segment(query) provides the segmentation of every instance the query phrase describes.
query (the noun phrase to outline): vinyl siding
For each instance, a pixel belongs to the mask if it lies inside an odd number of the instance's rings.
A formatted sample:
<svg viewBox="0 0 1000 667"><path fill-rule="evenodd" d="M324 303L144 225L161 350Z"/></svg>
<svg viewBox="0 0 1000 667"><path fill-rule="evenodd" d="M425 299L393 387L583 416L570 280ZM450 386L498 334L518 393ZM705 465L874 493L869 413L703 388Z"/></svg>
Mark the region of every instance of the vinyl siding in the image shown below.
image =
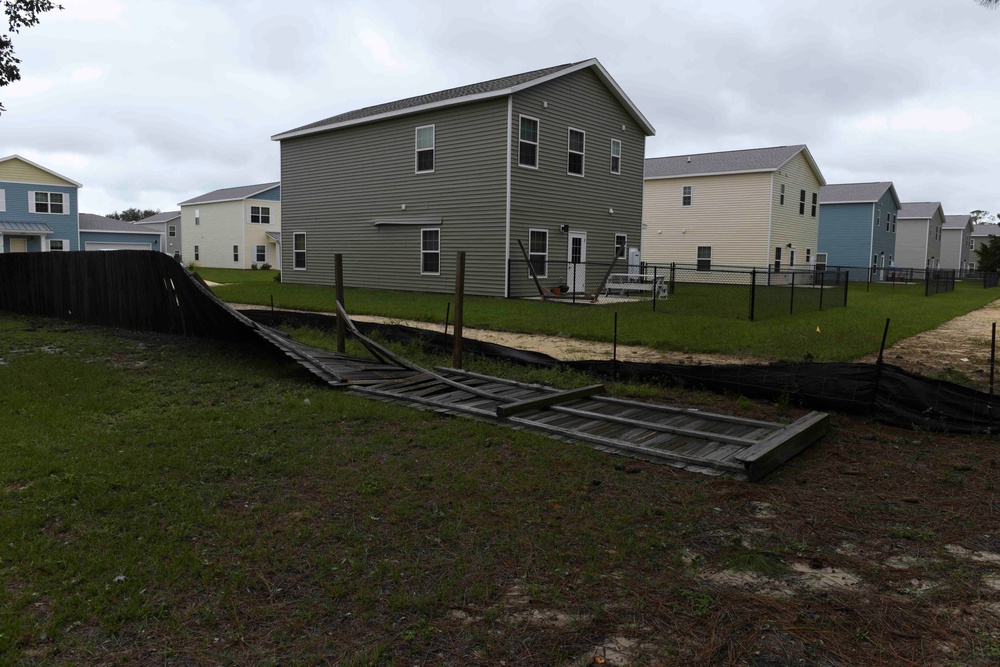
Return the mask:
<svg viewBox="0 0 1000 667"><path fill-rule="evenodd" d="M642 244L642 260L649 263L669 263L696 264L697 246L712 246L712 266L762 266L767 255L772 174L768 173L752 173L648 180L644 183ZM692 186L692 202L690 206L682 206L683 186Z"/></svg>
<svg viewBox="0 0 1000 667"><path fill-rule="evenodd" d="M880 222L875 226L873 234L873 246L872 254L877 255L885 254L884 266L889 267L891 257L893 265L900 266L896 257L896 241L898 233L898 219L896 232L892 232L890 218L889 231L886 231L886 213L892 218L897 216L898 212L891 190L888 188L876 204L876 213ZM858 266L867 266L867 262ZM866 261L871 262L870 255Z"/></svg>
<svg viewBox="0 0 1000 667"><path fill-rule="evenodd" d="M499 98L383 120L330 132L283 140L281 146L283 282L333 285L335 253L343 253L345 285L383 289L453 292L456 252L466 251L466 290L468 294L503 295L506 185L507 98ZM440 218L441 275L421 275L421 230L434 224L395 224L375 225L375 221L416 222L430 218ZM435 124L435 168L433 173L415 173L415 127ZM293 234L306 232L306 270L293 270Z"/></svg>
<svg viewBox="0 0 1000 667"><path fill-rule="evenodd" d="M586 289L592 289L598 286L614 256L616 234L626 234L628 247L639 248L641 235L645 133L590 69L586 69L522 91L513 97L511 120L511 204L510 255L516 268L510 275L512 294L525 294L534 290L517 241L521 240L527 250L529 229L546 229L549 234L549 270L545 284L553 286L567 282L568 234L560 231L560 225L568 225L572 232L586 232L586 260L594 264L586 273ZM539 121L538 169L518 166L520 115L531 116ZM584 177L567 174L569 128L585 132ZM611 145L613 138L622 142L620 174L611 174Z"/></svg>
<svg viewBox="0 0 1000 667"><path fill-rule="evenodd" d="M0 163L0 181L66 186L76 188L74 184L38 168L17 159L12 159Z"/></svg>
<svg viewBox="0 0 1000 667"><path fill-rule="evenodd" d="M48 238L68 241L67 250L79 250L79 225L77 195L78 189L74 186L11 182L0 181L0 189L5 190L5 211L0 212L0 222L22 222L43 223L49 226L53 232ZM66 205L63 214L34 213L30 211L29 200L32 192L38 191L63 193ZM41 250L41 244L36 241L33 245L29 240L29 251ZM7 233L5 237L19 236ZM4 243L5 252L10 244ZM16 162L12 160L4 164Z"/></svg>
<svg viewBox="0 0 1000 667"><path fill-rule="evenodd" d="M895 263L897 267L906 268L925 268L929 258L941 259L941 241L935 241L934 227L943 227L943 220L939 209L931 219L919 219L899 220L897 227L897 241L896 246L897 256Z"/></svg>
<svg viewBox="0 0 1000 667"><path fill-rule="evenodd" d="M198 266L216 268L248 268L250 263L246 263L246 244L244 238L244 220L249 218L244 216L244 201L238 200L217 203L186 205L181 207L182 242L184 262L194 261L194 245L199 246ZM239 246L241 250L239 262L233 261L233 245ZM194 225L196 209L200 211L200 225Z"/></svg>
<svg viewBox="0 0 1000 667"><path fill-rule="evenodd" d="M969 240L971 236L971 222L962 228L943 230L941 244L941 268L950 269L962 269L967 268L968 262L974 259L969 248Z"/></svg>
<svg viewBox="0 0 1000 667"><path fill-rule="evenodd" d="M820 209L818 251L827 254L827 264L833 266L858 267L869 267L871 257L873 217L873 203L861 203L857 204L823 204Z"/></svg>
<svg viewBox="0 0 1000 667"><path fill-rule="evenodd" d="M149 244L152 251L160 251L160 235L153 233L128 233L114 232L82 231L80 235L81 246L85 249L88 242L93 243L122 243Z"/></svg>
<svg viewBox="0 0 1000 667"><path fill-rule="evenodd" d="M266 236L267 232L281 232L281 204L277 200L253 198L244 201L244 245L241 260L243 267L249 269L253 263L260 264L264 262L256 262L255 255L255 245L265 245L266 258L264 261L274 266L278 266L277 248L275 242ZM251 223L251 206L261 206L270 208L270 224ZM270 192L277 192L276 188Z"/></svg>
<svg viewBox="0 0 1000 667"><path fill-rule="evenodd" d="M819 194L820 181L801 151L774 173L772 195L772 227L769 242L765 242L763 257L763 266L774 262L774 248L782 247L782 269L788 266L788 253L787 244L791 243L796 250L796 268L805 268L806 249L810 250L813 259L818 245L819 223L819 209L815 218L811 214L812 197ZM800 190L806 190L806 201L804 215L799 214ZM780 205L780 187L784 183L786 187L784 205ZM754 265L762 265L759 259Z"/></svg>

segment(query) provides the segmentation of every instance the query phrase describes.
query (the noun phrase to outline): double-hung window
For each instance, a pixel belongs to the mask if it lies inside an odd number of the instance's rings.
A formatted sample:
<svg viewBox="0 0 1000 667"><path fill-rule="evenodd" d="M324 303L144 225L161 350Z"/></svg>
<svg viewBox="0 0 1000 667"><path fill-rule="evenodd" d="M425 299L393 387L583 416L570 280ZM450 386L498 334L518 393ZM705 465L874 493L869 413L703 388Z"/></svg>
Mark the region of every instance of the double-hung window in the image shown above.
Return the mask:
<svg viewBox="0 0 1000 667"><path fill-rule="evenodd" d="M65 251L64 240L54 239L49 240L49 250L53 252L61 251Z"/></svg>
<svg viewBox="0 0 1000 667"><path fill-rule="evenodd" d="M421 274L428 275L440 275L440 230L435 228L421 230Z"/></svg>
<svg viewBox="0 0 1000 667"><path fill-rule="evenodd" d="M65 197L63 193L51 192L33 192L31 211L35 213L56 214L60 214L69 213L65 209Z"/></svg>
<svg viewBox="0 0 1000 667"><path fill-rule="evenodd" d="M811 196L811 217L817 217L818 201L818 193L813 192Z"/></svg>
<svg viewBox="0 0 1000 667"><path fill-rule="evenodd" d="M611 144L611 166L610 170L612 174L621 174L621 141L616 139L612 139Z"/></svg>
<svg viewBox="0 0 1000 667"><path fill-rule="evenodd" d="M201 225L200 224L200 209L195 209L194 214L194 224L197 226Z"/></svg>
<svg viewBox="0 0 1000 667"><path fill-rule="evenodd" d="M567 174L584 176L585 140L585 132L570 128L568 131L568 153Z"/></svg>
<svg viewBox="0 0 1000 667"><path fill-rule="evenodd" d="M293 268L296 270L306 270L306 232L297 232L293 234Z"/></svg>
<svg viewBox="0 0 1000 667"><path fill-rule="evenodd" d="M255 262L263 263L267 261L266 256L266 245L255 245Z"/></svg>
<svg viewBox="0 0 1000 667"><path fill-rule="evenodd" d="M896 229L896 222L897 218L895 214L894 214L892 218L892 232L895 233Z"/></svg>
<svg viewBox="0 0 1000 667"><path fill-rule="evenodd" d="M615 234L615 258L622 258L626 257L627 251L627 234Z"/></svg>
<svg viewBox="0 0 1000 667"><path fill-rule="evenodd" d="M168 236L172 238L177 236L176 235L176 226L174 225L169 225L168 228Z"/></svg>
<svg viewBox="0 0 1000 667"><path fill-rule="evenodd" d="M233 245L233 261L235 262L239 262L239 245Z"/></svg>
<svg viewBox="0 0 1000 667"><path fill-rule="evenodd" d="M534 168L538 168L539 128L539 120L524 116L520 116L518 160L518 165Z"/></svg>
<svg viewBox="0 0 1000 667"><path fill-rule="evenodd" d="M799 215L805 215L806 197L806 190L800 190L799 211Z"/></svg>
<svg viewBox="0 0 1000 667"><path fill-rule="evenodd" d="M707 271L711 270L712 254L712 246L697 246L697 271Z"/></svg>
<svg viewBox="0 0 1000 667"><path fill-rule="evenodd" d="M261 206L250 206L250 222L253 224L269 224L270 220L270 208Z"/></svg>
<svg viewBox="0 0 1000 667"><path fill-rule="evenodd" d="M200 260L200 250L198 245L194 245L194 260L196 261Z"/></svg>
<svg viewBox="0 0 1000 667"><path fill-rule="evenodd" d="M682 206L688 207L692 205L693 191L693 186L682 186Z"/></svg>
<svg viewBox="0 0 1000 667"><path fill-rule="evenodd" d="M785 184L781 184L780 187L779 201L779 205L784 205L785 201L785 192L786 188Z"/></svg>
<svg viewBox="0 0 1000 667"><path fill-rule="evenodd" d="M416 128L415 149L416 173L420 173L433 172L435 168L435 125L428 125Z"/></svg>
<svg viewBox="0 0 1000 667"><path fill-rule="evenodd" d="M548 230L537 230L533 229L529 231L529 261L532 269L536 277L543 278L547 277L548 234Z"/></svg>

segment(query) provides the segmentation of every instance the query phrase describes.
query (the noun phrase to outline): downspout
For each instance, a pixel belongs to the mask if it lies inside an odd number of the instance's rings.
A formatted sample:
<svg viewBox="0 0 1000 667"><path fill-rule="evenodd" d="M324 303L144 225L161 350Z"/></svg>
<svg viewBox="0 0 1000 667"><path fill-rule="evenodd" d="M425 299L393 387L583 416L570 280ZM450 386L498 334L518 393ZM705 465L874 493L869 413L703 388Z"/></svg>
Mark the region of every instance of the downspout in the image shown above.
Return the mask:
<svg viewBox="0 0 1000 667"><path fill-rule="evenodd" d="M872 219L870 229L870 248L868 256L874 258L874 240L875 218L876 202L873 202L872 207Z"/></svg>
<svg viewBox="0 0 1000 667"><path fill-rule="evenodd" d="M240 253L242 268L247 269L246 260L246 253L247 249L245 241L246 239L246 228L249 221L247 206L247 199L242 199L242 216L241 223L242 245L241 253Z"/></svg>
<svg viewBox="0 0 1000 667"><path fill-rule="evenodd" d="M512 118L512 106L513 98L511 94L508 97L508 121L507 138L506 161L506 191L505 214L505 249L504 272L504 297L509 299L510 246L511 242L511 179L512 173L511 164L512 154L511 156L512 130L513 121Z"/></svg>
<svg viewBox="0 0 1000 667"><path fill-rule="evenodd" d="M768 244L766 249L765 247L765 259L764 266L770 268L770 252L772 244L772 236L774 220L773 219L774 181L775 172L771 172L771 183L769 208L768 231Z"/></svg>

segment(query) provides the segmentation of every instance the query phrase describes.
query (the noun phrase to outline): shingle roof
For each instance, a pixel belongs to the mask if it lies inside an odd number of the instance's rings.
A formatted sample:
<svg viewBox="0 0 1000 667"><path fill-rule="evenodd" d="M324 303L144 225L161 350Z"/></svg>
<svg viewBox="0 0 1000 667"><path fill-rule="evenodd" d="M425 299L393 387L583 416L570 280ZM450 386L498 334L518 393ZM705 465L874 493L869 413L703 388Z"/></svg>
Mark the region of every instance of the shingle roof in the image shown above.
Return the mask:
<svg viewBox="0 0 1000 667"><path fill-rule="evenodd" d="M123 232L134 233L151 233L149 230L138 228L131 222L119 220L95 214L79 213L79 231Z"/></svg>
<svg viewBox="0 0 1000 667"><path fill-rule="evenodd" d="M964 229L971 219L971 215L945 215L943 229Z"/></svg>
<svg viewBox="0 0 1000 667"><path fill-rule="evenodd" d="M171 211L167 212L161 212L140 220L135 224L146 224L167 222L180 217L182 213L179 211Z"/></svg>
<svg viewBox="0 0 1000 667"><path fill-rule="evenodd" d="M836 184L823 186L820 191L819 198L820 203L863 203L876 202L882 198L886 191L894 185L890 182L873 182L867 183Z"/></svg>
<svg viewBox="0 0 1000 667"><path fill-rule="evenodd" d="M897 219L929 219L933 217L936 212L941 206L940 202L912 202L908 203L902 203L901 207L898 213Z"/></svg>
<svg viewBox="0 0 1000 667"><path fill-rule="evenodd" d="M753 149L651 158L645 160L645 179L671 178L733 173L776 171L800 152L804 152L807 160L813 167L822 185L826 183L805 145L793 145Z"/></svg>
<svg viewBox="0 0 1000 667"><path fill-rule="evenodd" d="M271 189L280 185L280 181L262 184L250 185L219 189L205 194L179 203L182 207L184 205L239 200L246 199L265 191Z"/></svg>
<svg viewBox="0 0 1000 667"><path fill-rule="evenodd" d="M511 94L554 78L587 68L592 68L648 135L653 135L655 130L633 104L596 59L574 62L522 73L367 107L340 114L274 135L271 140L279 140L376 120L386 117L406 114L433 108Z"/></svg>
<svg viewBox="0 0 1000 667"><path fill-rule="evenodd" d="M972 236L982 237L991 236L1000 236L1000 225L996 224L977 224L973 226Z"/></svg>

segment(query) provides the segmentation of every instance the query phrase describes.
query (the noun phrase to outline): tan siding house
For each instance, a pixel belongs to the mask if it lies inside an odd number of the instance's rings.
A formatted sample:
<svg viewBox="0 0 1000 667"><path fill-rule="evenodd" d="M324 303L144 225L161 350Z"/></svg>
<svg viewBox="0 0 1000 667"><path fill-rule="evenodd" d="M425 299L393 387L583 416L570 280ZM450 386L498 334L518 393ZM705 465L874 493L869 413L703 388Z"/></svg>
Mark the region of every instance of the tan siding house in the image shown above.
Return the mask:
<svg viewBox="0 0 1000 667"><path fill-rule="evenodd" d="M693 265L700 259L710 258L712 266L756 266L802 267L815 259L818 237L818 193L826 181L805 145L645 159L641 253L643 262L659 264L675 263Z"/></svg>
<svg viewBox="0 0 1000 667"><path fill-rule="evenodd" d="M281 196L279 182L220 189L180 203L180 216L182 255L184 261L201 267L247 269L265 264L280 268Z"/></svg>

